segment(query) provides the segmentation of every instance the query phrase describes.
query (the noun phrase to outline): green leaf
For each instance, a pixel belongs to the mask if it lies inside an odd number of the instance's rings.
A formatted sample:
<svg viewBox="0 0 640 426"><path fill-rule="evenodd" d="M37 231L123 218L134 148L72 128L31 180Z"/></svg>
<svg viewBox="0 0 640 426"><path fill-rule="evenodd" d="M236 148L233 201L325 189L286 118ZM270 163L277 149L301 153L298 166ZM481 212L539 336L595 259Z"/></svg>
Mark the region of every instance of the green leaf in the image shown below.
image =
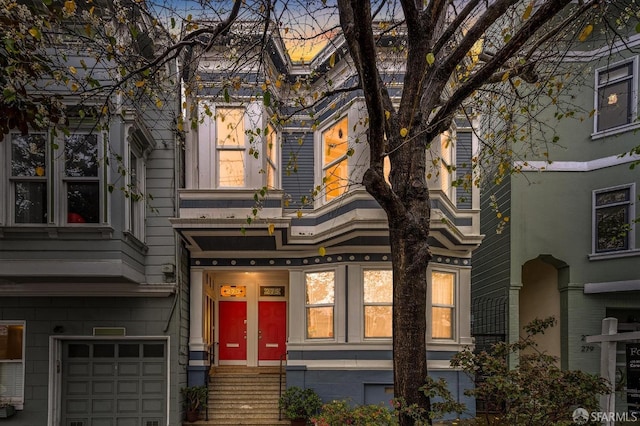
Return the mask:
<svg viewBox="0 0 640 426"><path fill-rule="evenodd" d="M635 29L637 33L640 33L640 22L636 25Z"/></svg>
<svg viewBox="0 0 640 426"><path fill-rule="evenodd" d="M3 91L3 97L5 98L5 102L12 102L16 100L16 92L8 88L5 88Z"/></svg>
<svg viewBox="0 0 640 426"><path fill-rule="evenodd" d="M435 57L433 53L431 52L429 52L426 56L426 60L429 66L433 65L435 61Z"/></svg>
<svg viewBox="0 0 640 426"><path fill-rule="evenodd" d="M271 105L271 95L269 90L263 92L263 104L268 107Z"/></svg>
<svg viewBox="0 0 640 426"><path fill-rule="evenodd" d="M176 22L175 18L172 17L171 20L171 28L175 28L176 24Z"/></svg>
<svg viewBox="0 0 640 426"><path fill-rule="evenodd" d="M227 103L231 102L230 101L230 96L227 88L224 88L223 97L224 95L224 101Z"/></svg>

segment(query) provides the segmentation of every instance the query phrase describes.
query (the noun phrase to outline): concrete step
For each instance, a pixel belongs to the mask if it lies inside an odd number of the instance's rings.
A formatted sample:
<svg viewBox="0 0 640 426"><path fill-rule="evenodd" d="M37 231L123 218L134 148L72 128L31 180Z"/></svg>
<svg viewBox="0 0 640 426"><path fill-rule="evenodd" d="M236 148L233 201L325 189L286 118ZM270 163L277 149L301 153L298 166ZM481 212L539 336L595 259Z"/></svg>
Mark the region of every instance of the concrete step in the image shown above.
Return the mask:
<svg viewBox="0 0 640 426"><path fill-rule="evenodd" d="M216 425L269 426L277 426L290 424L289 420L279 420L278 398L280 393L280 387L285 388L285 378L280 376L280 369L276 367L260 367L224 366L212 368L209 379L209 397L207 413L208 420L203 420L193 423L183 423L187 425L210 426Z"/></svg>

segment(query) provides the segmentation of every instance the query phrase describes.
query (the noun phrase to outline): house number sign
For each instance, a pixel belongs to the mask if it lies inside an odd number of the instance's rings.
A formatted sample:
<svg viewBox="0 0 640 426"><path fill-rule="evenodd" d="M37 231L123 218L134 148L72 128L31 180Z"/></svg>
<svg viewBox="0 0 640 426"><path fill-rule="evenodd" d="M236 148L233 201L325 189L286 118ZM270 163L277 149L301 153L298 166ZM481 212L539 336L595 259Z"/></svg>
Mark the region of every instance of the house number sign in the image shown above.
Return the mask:
<svg viewBox="0 0 640 426"><path fill-rule="evenodd" d="M285 295L285 287L283 286L264 286L260 287L260 296L273 297L284 297Z"/></svg>
<svg viewBox="0 0 640 426"><path fill-rule="evenodd" d="M246 297L246 286L242 286L222 285L220 291L221 297L231 297L242 298Z"/></svg>

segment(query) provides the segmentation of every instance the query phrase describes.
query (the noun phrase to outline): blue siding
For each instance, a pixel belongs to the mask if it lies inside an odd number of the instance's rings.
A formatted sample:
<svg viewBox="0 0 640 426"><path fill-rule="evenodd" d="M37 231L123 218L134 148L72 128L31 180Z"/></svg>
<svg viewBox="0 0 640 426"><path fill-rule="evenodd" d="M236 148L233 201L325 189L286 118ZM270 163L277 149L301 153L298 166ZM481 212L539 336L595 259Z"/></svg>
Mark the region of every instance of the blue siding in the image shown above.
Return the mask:
<svg viewBox="0 0 640 426"><path fill-rule="evenodd" d="M313 132L283 132L281 168L282 172L282 188L286 193L291 195L289 209L308 208L313 208L313 203L302 205L302 197L307 197L310 203L311 192L314 187L314 144Z"/></svg>
<svg viewBox="0 0 640 426"><path fill-rule="evenodd" d="M457 131L456 156L456 175L457 179L462 179L462 185L459 185L456 190L456 206L460 209L472 209L472 197L471 188L472 180L468 178L472 175L472 135L471 131Z"/></svg>

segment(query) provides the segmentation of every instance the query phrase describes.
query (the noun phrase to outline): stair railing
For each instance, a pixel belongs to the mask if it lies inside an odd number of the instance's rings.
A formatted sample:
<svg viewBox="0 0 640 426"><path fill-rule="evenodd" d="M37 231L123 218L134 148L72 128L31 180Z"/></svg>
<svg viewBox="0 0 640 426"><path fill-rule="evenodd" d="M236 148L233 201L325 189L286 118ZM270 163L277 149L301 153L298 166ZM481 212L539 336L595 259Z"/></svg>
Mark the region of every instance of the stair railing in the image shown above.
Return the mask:
<svg viewBox="0 0 640 426"><path fill-rule="evenodd" d="M282 410L280 406L280 400L282 395L283 373L283 365L286 359L288 352L288 351L280 355L279 376L279 395L278 399L279 413L279 421L283 420L282 417Z"/></svg>

